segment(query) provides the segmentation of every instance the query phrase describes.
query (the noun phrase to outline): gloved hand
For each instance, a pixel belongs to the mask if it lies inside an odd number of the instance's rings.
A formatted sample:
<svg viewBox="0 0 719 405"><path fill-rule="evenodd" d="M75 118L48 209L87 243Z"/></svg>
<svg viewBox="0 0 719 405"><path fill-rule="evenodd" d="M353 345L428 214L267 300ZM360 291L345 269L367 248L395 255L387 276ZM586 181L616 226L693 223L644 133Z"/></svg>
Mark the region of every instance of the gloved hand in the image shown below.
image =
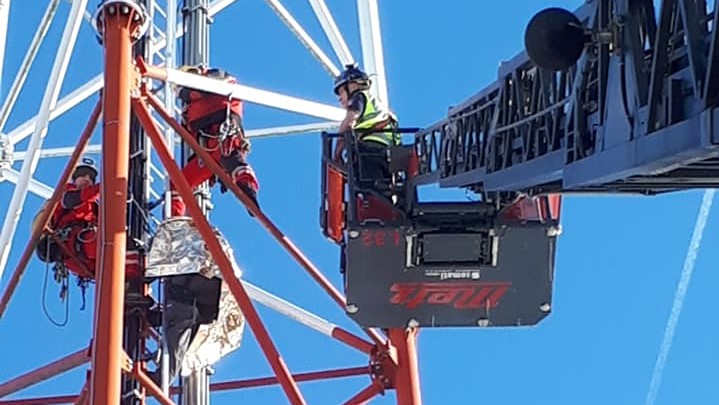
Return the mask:
<svg viewBox="0 0 719 405"><path fill-rule="evenodd" d="M246 183L238 183L239 188L248 196L257 207L259 210L260 208L257 197L257 191ZM248 214L253 217L255 217L254 216L250 210L248 208Z"/></svg>

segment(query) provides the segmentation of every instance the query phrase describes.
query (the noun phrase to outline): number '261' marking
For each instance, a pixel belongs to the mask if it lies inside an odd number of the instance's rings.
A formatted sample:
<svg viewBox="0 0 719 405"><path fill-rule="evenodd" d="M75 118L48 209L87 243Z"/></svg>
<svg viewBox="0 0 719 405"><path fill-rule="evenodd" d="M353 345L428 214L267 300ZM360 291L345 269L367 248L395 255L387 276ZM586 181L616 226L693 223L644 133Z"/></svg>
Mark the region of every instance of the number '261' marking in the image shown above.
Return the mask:
<svg viewBox="0 0 719 405"><path fill-rule="evenodd" d="M383 230L363 230L361 236L363 245L366 247L383 246L387 245L398 246L400 245L400 232L397 230Z"/></svg>

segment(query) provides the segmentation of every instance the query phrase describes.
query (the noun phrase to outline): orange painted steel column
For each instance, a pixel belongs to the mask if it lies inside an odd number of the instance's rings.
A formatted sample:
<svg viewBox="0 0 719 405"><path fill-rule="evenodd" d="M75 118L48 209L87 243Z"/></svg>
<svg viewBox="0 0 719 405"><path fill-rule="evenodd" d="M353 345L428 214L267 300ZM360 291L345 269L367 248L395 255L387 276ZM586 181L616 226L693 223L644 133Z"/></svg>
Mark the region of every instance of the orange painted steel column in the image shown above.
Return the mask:
<svg viewBox="0 0 719 405"><path fill-rule="evenodd" d="M129 156L130 100L133 79L132 70L132 38L138 23L133 8L116 2L104 5L102 11L105 53L103 137L102 142L102 180L100 205L96 300L95 323L92 357L92 372L90 384L90 403L94 405L118 405L121 395L121 377L123 362L123 321L126 243L126 221Z"/></svg>
<svg viewBox="0 0 719 405"><path fill-rule="evenodd" d="M29 240L19 262L14 271L3 295L0 299L0 318L3 315L34 253L35 247L43 229L48 223L55 208L58 204L65 188L65 184L69 182L72 173L80 158L82 153L89 142L91 136L95 129L97 122L102 110L102 103L98 102L60 178L51 196L46 202L47 208L37 219L38 225L32 232Z"/></svg>
<svg viewBox="0 0 719 405"><path fill-rule="evenodd" d="M193 198L193 192L179 167L170 154L162 136L149 111L144 101L134 99L133 104L134 112L147 134L169 176L180 196L186 203L189 214L202 237L211 255L220 269L223 279L227 284L246 318L248 324L255 335L259 345L266 357L277 377L291 404L296 405L302 405L306 404L293 377L264 326L244 287L233 272L232 264L223 250L213 229L197 203Z"/></svg>
<svg viewBox="0 0 719 405"><path fill-rule="evenodd" d="M392 345L396 348L397 354L397 366L395 374L395 387L398 405L422 405L417 356L416 343L417 329L412 328L407 330L394 328L389 330L389 338Z"/></svg>

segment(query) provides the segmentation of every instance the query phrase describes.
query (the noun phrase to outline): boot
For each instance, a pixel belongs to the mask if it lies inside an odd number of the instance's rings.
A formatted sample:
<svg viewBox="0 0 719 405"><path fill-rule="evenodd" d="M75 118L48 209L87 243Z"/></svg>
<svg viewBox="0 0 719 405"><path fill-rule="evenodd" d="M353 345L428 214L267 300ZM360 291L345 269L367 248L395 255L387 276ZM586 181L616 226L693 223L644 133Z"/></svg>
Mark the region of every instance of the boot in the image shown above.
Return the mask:
<svg viewBox="0 0 719 405"><path fill-rule="evenodd" d="M236 168L232 173L236 184L252 201L256 206L259 211L260 208L257 197L259 185L253 170L250 165L246 165ZM254 217L254 215L248 210L249 215Z"/></svg>
<svg viewBox="0 0 719 405"><path fill-rule="evenodd" d="M260 209L259 202L258 204L257 192L250 184L246 183L242 183L238 182L237 184L238 186L251 200L254 203L258 210ZM250 210L248 208L248 213L251 217L255 217L254 216Z"/></svg>

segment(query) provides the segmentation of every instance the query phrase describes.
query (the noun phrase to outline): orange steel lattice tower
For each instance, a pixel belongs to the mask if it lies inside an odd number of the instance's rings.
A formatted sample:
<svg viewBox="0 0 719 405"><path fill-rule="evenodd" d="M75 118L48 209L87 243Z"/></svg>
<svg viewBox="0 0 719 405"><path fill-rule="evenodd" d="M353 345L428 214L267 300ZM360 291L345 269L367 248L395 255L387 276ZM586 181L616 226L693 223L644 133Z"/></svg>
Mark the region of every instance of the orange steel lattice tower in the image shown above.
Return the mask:
<svg viewBox="0 0 719 405"><path fill-rule="evenodd" d="M361 375L369 375L371 379L367 387L346 401L345 404L362 404L388 389L396 389L398 403L404 405L421 405L416 352L416 328L385 330L386 337L374 330L366 330L369 341L335 325L328 324L328 334L337 340L368 355L368 364L357 367L296 374L290 372L252 303L246 286L234 276L231 264L166 144L157 121L153 118L150 108L203 160L214 173L283 247L329 294L334 301L343 308L347 305L343 296L263 212L259 211L223 170L149 90L147 83L149 79L182 82L182 72L146 63L142 58L133 59L132 46L147 30L148 14L140 4L131 0L108 0L98 10L97 28L104 48L104 91L48 202L48 208L39 217L40 227L35 228L7 288L0 299L0 317L6 309L31 257L35 244L59 200L63 186L68 180L98 121L102 122L102 159L103 177L100 208L98 262L93 337L87 348L0 385L0 398L90 361L87 382L79 394L14 400L0 400L0 404L55 404L66 403L107 405L119 403L122 394L123 374L138 381L143 388L142 392L164 404L171 404L170 395L178 390L164 394L145 373L143 362L133 361L123 349L123 320L125 288L128 171L130 128L132 115L138 120L172 181L188 206L189 213L218 265L275 375L271 377L211 384L210 390L226 390L279 384L291 404L306 404L297 382Z"/></svg>

